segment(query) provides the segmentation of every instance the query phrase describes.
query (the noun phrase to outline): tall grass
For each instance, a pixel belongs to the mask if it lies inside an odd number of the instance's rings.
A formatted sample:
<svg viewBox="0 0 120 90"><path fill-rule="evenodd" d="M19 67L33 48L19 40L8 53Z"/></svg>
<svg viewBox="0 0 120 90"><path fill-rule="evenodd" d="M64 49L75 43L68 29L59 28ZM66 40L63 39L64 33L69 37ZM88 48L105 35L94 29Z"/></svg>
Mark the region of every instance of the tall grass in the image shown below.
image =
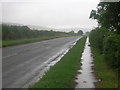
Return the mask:
<svg viewBox="0 0 120 90"><path fill-rule="evenodd" d="M118 88L118 69L113 69L108 66L108 63L107 65L103 54L100 54L98 50L97 49L92 47L92 51L94 60L94 67L93 68L95 72L96 77L99 79L100 79L100 81L95 83L97 89L98 88Z"/></svg>

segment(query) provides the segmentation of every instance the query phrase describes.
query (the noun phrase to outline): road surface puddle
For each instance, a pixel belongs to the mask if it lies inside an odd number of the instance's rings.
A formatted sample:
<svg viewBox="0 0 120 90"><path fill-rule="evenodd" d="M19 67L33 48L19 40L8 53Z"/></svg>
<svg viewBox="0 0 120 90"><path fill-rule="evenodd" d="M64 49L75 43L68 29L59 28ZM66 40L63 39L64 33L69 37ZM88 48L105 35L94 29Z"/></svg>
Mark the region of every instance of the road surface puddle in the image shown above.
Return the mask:
<svg viewBox="0 0 120 90"><path fill-rule="evenodd" d="M79 69L75 80L76 84L75 88L95 88L94 82L96 82L95 75L94 77L92 68L93 64L93 59L91 55L92 55L91 52L89 40L89 38L87 38L85 46L84 51L82 54L81 60L81 64L80 71Z"/></svg>

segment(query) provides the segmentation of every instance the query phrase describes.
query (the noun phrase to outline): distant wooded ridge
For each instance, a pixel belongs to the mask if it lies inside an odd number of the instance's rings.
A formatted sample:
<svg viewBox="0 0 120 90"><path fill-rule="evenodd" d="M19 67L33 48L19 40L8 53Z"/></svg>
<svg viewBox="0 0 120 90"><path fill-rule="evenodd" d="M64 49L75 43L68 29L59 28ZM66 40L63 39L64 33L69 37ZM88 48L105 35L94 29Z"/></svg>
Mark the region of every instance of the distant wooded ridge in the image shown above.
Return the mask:
<svg viewBox="0 0 120 90"><path fill-rule="evenodd" d="M35 29L33 30L28 27L29 26L24 26L12 25L2 24L2 39L5 40L13 40L25 38L31 38L40 37L49 36L53 36L68 35L82 35L83 33L83 31L81 30L78 31L78 33L73 32L75 31L65 32L57 31L49 30L51 31L45 30L39 30Z"/></svg>

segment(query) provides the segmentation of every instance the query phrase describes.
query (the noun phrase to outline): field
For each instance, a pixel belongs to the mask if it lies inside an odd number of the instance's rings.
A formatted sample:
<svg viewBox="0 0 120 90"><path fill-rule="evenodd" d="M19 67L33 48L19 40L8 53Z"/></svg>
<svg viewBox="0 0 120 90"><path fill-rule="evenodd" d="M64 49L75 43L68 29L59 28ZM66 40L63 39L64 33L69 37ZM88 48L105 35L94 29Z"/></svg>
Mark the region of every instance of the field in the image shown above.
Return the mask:
<svg viewBox="0 0 120 90"><path fill-rule="evenodd" d="M54 39L55 38L66 37L68 35L65 35L61 36L47 36L34 38L28 38L24 39L12 40L3 40L2 43L2 47L11 46L16 45L29 43L42 41L45 40Z"/></svg>

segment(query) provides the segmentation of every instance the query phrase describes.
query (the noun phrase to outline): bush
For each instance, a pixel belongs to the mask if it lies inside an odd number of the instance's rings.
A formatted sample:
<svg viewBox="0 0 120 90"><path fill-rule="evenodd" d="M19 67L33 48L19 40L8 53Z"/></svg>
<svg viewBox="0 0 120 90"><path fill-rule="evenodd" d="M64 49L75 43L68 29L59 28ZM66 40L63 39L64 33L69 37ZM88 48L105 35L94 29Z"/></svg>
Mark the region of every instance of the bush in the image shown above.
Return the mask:
<svg viewBox="0 0 120 90"><path fill-rule="evenodd" d="M119 66L118 64L120 63L120 59L119 61L120 57L120 35L118 34L112 33L114 32L109 32L104 39L104 47L103 45L105 59L106 61L109 65L110 66L116 68L120 67Z"/></svg>
<svg viewBox="0 0 120 90"><path fill-rule="evenodd" d="M119 68L120 58L120 36L118 33L117 35L115 31L108 31L104 28L97 28L93 30L92 30L89 37L90 37L90 42L92 47L96 48L99 52L100 53L104 54L104 57L108 65L113 68Z"/></svg>
<svg viewBox="0 0 120 90"><path fill-rule="evenodd" d="M107 32L107 30L106 29L102 27L103 28L97 28L93 30L90 32L90 37L89 35L90 41L92 46L98 49L98 52L99 50L101 54L103 50L103 40L105 36L105 35Z"/></svg>

